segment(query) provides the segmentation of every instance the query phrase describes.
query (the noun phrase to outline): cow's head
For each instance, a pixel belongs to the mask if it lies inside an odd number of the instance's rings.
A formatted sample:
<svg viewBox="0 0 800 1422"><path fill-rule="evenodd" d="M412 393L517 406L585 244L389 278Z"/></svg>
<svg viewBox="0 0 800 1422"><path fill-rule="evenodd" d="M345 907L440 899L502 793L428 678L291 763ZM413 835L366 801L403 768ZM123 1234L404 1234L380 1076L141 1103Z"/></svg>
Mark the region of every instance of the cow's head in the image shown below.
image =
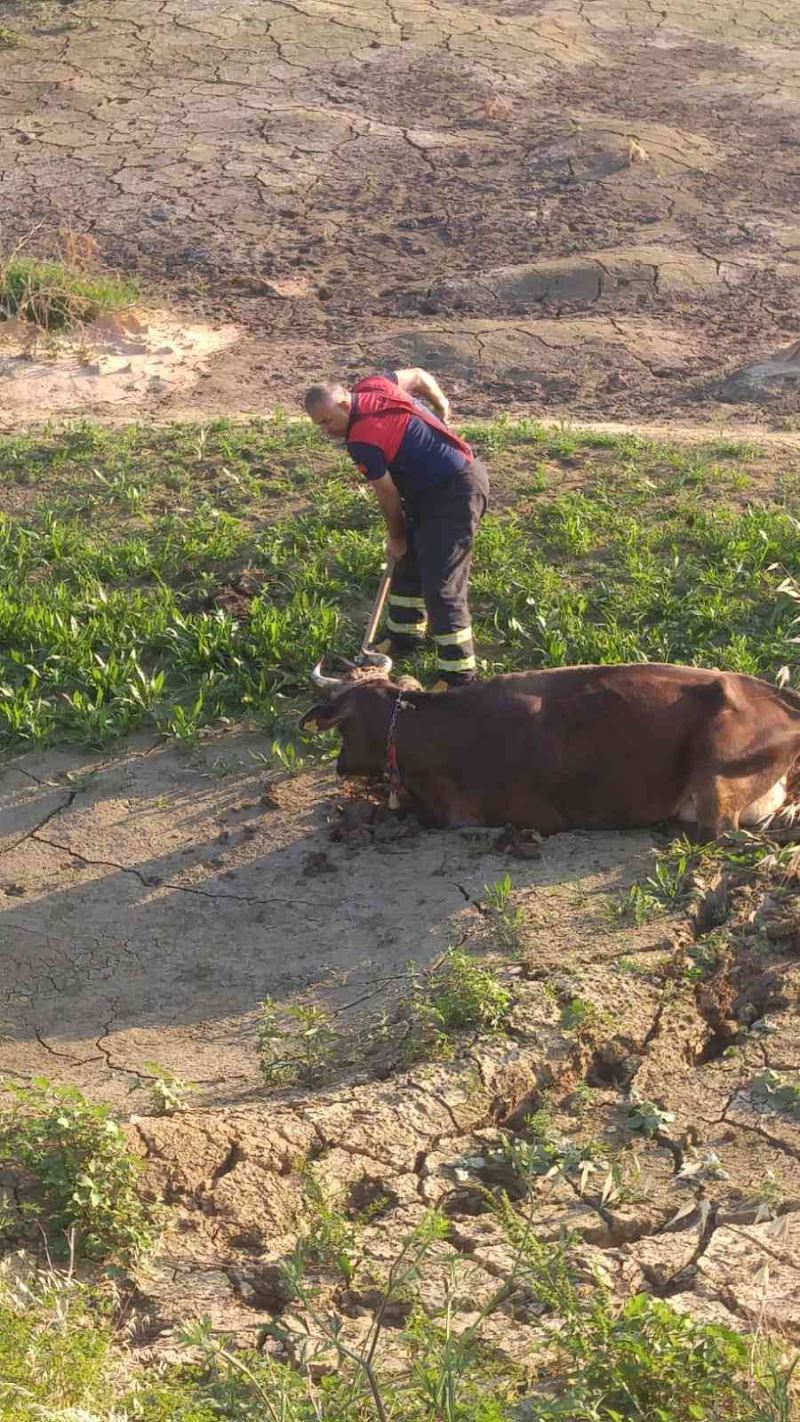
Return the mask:
<svg viewBox="0 0 800 1422"><path fill-rule="evenodd" d="M337 772L343 776L378 777L385 769L387 735L396 694L403 690L422 689L413 678L402 677L395 681L389 679L390 661L388 668L376 666L361 668L350 666L344 677L323 676L320 662L313 670L311 680L324 696L301 717L300 728L307 732L337 730L342 737L342 748L337 761Z"/></svg>

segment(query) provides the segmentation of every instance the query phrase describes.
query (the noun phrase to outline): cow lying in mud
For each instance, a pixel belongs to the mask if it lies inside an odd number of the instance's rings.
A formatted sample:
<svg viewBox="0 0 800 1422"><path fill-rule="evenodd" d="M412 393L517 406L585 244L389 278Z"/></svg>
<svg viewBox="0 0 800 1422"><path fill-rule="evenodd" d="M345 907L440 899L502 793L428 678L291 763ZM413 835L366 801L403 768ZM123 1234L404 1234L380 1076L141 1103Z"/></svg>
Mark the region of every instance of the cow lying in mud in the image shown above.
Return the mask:
<svg viewBox="0 0 800 1422"><path fill-rule="evenodd" d="M440 695L404 689L384 674L362 681L325 677L317 667L312 678L327 697L301 719L304 730L337 728L343 743L336 767L342 776L377 777L391 769L405 805L432 826L511 826L551 833L577 828L628 828L673 818L695 824L697 837L704 841L775 814L786 799L787 775L800 752L800 695L749 676L665 663L568 667L505 675Z"/></svg>

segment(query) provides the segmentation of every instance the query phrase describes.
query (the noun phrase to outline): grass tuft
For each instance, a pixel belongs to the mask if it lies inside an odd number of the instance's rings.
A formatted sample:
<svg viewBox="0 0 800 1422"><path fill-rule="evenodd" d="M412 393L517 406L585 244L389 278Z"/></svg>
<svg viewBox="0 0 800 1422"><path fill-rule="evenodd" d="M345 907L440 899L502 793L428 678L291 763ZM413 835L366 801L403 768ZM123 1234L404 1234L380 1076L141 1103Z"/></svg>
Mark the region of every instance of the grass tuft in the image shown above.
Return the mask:
<svg viewBox="0 0 800 1422"><path fill-rule="evenodd" d="M136 300L138 289L134 279L111 273L88 272L74 269L59 260L43 260L13 253L0 259L0 320L16 318L47 332L68 330L91 322L103 313L116 312L130 307Z"/></svg>
<svg viewBox="0 0 800 1422"><path fill-rule="evenodd" d="M408 1055L413 1058L426 1055L452 1055L455 1037L461 1032L494 1033L500 1031L506 1022L513 1003L513 994L491 967L480 963L464 950L451 948L429 969L422 972L412 965L409 969L409 1013L411 1028L406 1044Z"/></svg>
<svg viewBox="0 0 800 1422"><path fill-rule="evenodd" d="M157 1238L151 1212L138 1191L140 1161L130 1149L122 1126L107 1106L89 1102L76 1088L54 1085L42 1077L25 1087L4 1083L12 1103L0 1113L0 1166L14 1177L13 1206L0 1221L0 1238L16 1242L44 1237L54 1258L68 1250L95 1260L134 1262L146 1253Z"/></svg>

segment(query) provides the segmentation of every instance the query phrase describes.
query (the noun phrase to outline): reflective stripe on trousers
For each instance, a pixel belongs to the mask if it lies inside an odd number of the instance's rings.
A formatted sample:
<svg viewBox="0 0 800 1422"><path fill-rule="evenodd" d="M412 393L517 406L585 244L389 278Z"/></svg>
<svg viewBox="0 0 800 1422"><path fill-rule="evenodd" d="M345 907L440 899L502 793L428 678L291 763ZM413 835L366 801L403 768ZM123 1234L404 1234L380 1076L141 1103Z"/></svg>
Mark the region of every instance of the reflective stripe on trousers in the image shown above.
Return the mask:
<svg viewBox="0 0 800 1422"><path fill-rule="evenodd" d="M425 610L437 648L437 670L444 676L457 679L473 675L476 667L468 600L473 538L488 504L488 476L484 465L478 460L458 474L432 489L414 508L405 508L408 551L396 564L389 595L388 629L394 638L419 639L423 631Z"/></svg>
<svg viewBox="0 0 800 1422"><path fill-rule="evenodd" d="M424 597L404 595L390 592L388 599L388 613L385 624L388 631L398 638L422 640L427 629L427 616Z"/></svg>
<svg viewBox="0 0 800 1422"><path fill-rule="evenodd" d="M461 675L475 671L476 665L471 625L451 632L434 635L437 651L436 669L443 672Z"/></svg>

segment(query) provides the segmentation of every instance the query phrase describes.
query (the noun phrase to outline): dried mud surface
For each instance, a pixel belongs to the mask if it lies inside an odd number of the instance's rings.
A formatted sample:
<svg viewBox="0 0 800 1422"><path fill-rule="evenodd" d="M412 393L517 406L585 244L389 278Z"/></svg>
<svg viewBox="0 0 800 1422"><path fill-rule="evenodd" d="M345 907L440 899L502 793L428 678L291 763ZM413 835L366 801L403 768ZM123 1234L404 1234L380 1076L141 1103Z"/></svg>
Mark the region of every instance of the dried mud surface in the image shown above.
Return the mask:
<svg viewBox="0 0 800 1422"><path fill-rule="evenodd" d="M510 858L498 836L367 829L357 815L340 815L341 791L323 771L264 787L255 738L231 733L191 757L143 740L112 760L57 752L23 758L3 771L0 853L0 936L4 956L2 1072L22 1082L41 1072L133 1111L129 1138L145 1159L145 1183L168 1204L168 1228L158 1262L140 1279L133 1306L137 1347L160 1355L173 1353L177 1328L190 1316L209 1315L213 1327L252 1344L274 1318L297 1337L287 1345L299 1361L314 1350L312 1321L281 1292L281 1269L307 1219L309 1175L333 1205L355 1216L375 1206L358 1246L365 1270L348 1286L322 1262L312 1272L355 1345L381 1305L380 1287L363 1287L365 1274L381 1279L404 1237L434 1204L450 1217L451 1233L426 1272L423 1305L441 1303L453 1259L465 1272L456 1307L460 1328L512 1269L511 1251L485 1201L484 1187L514 1189L520 1183L495 1154L535 1110L546 1109L554 1132L567 1141L595 1140L621 1171L619 1188L604 1196L605 1166L583 1182L574 1168L533 1182L533 1228L545 1242L574 1231L573 1264L588 1282L598 1268L620 1297L645 1289L703 1318L800 1337L800 1122L758 1094L765 1069L797 1083L800 970L799 899L795 868L706 874L691 909L633 929L608 912L620 890L649 869L650 833L561 835L544 842L539 857ZM501 968L516 996L509 1031L498 1039L464 1039L454 1061L412 1067L370 1054L370 1033L393 1003L409 957L426 965L450 942L497 952L481 901L485 886L510 870L524 918L522 958ZM313 1090L267 1093L256 1071L255 1017L263 993L297 1001L312 987L358 1034L358 1062ZM547 1343L535 1300L515 1290L490 1323L491 1342L508 1358ZM147 1084L153 1060L195 1083L181 1115L160 1119L129 1087ZM732 949L717 971L698 980L686 975L691 946L712 927L725 928ZM630 1089L671 1113L650 1139L630 1131ZM566 1030L560 1005L576 996L593 1005L590 1031Z"/></svg>
<svg viewBox="0 0 800 1422"><path fill-rule="evenodd" d="M0 236L7 247L29 233L32 251L65 228L94 237L106 262L140 273L147 289L183 319L237 327L238 343L210 359L189 390L185 380L129 392L130 411L179 415L260 411L277 401L294 408L299 386L312 376L352 375L386 362L425 363L445 377L461 414L523 409L596 418L753 420L798 411L798 369L791 362L758 377L763 362L797 338L800 91L797 33L789 0L765 8L753 0L692 6L682 0L534 0L529 4L343 0L257 0L246 6L212 0L78 0L77 4L1 9L23 43L3 52L0 73ZM36 407L15 389L15 409L35 420ZM757 378L721 383L726 375L754 364ZM81 406L108 404L100 381ZM24 382L25 370L10 368L0 380Z"/></svg>
<svg viewBox="0 0 800 1422"><path fill-rule="evenodd" d="M194 758L148 743L111 762L54 751L25 758L0 771L0 936L4 949L1 1019L14 1024L16 1041L0 1040L0 1065L15 1074L55 1074L91 1092L126 1104L130 1082L150 1059L200 1084L209 1104L258 1087L254 1016L264 995L287 1000L315 987L334 1006L367 1001L377 1009L412 959L423 965L468 934L485 884L513 869L515 882L536 892L531 916L542 924L542 962L557 962L561 943L574 940L569 906L588 898L599 911L608 893L626 885L644 864L649 834L570 835L552 839L541 859L528 862L491 851L497 837L448 833L396 837L391 828L340 832L336 807L342 793L326 771L304 775L264 792L264 774L251 757L261 744L257 738L232 734ZM583 956L598 952L589 914ZM607 952L619 951L614 933L609 933Z"/></svg>

